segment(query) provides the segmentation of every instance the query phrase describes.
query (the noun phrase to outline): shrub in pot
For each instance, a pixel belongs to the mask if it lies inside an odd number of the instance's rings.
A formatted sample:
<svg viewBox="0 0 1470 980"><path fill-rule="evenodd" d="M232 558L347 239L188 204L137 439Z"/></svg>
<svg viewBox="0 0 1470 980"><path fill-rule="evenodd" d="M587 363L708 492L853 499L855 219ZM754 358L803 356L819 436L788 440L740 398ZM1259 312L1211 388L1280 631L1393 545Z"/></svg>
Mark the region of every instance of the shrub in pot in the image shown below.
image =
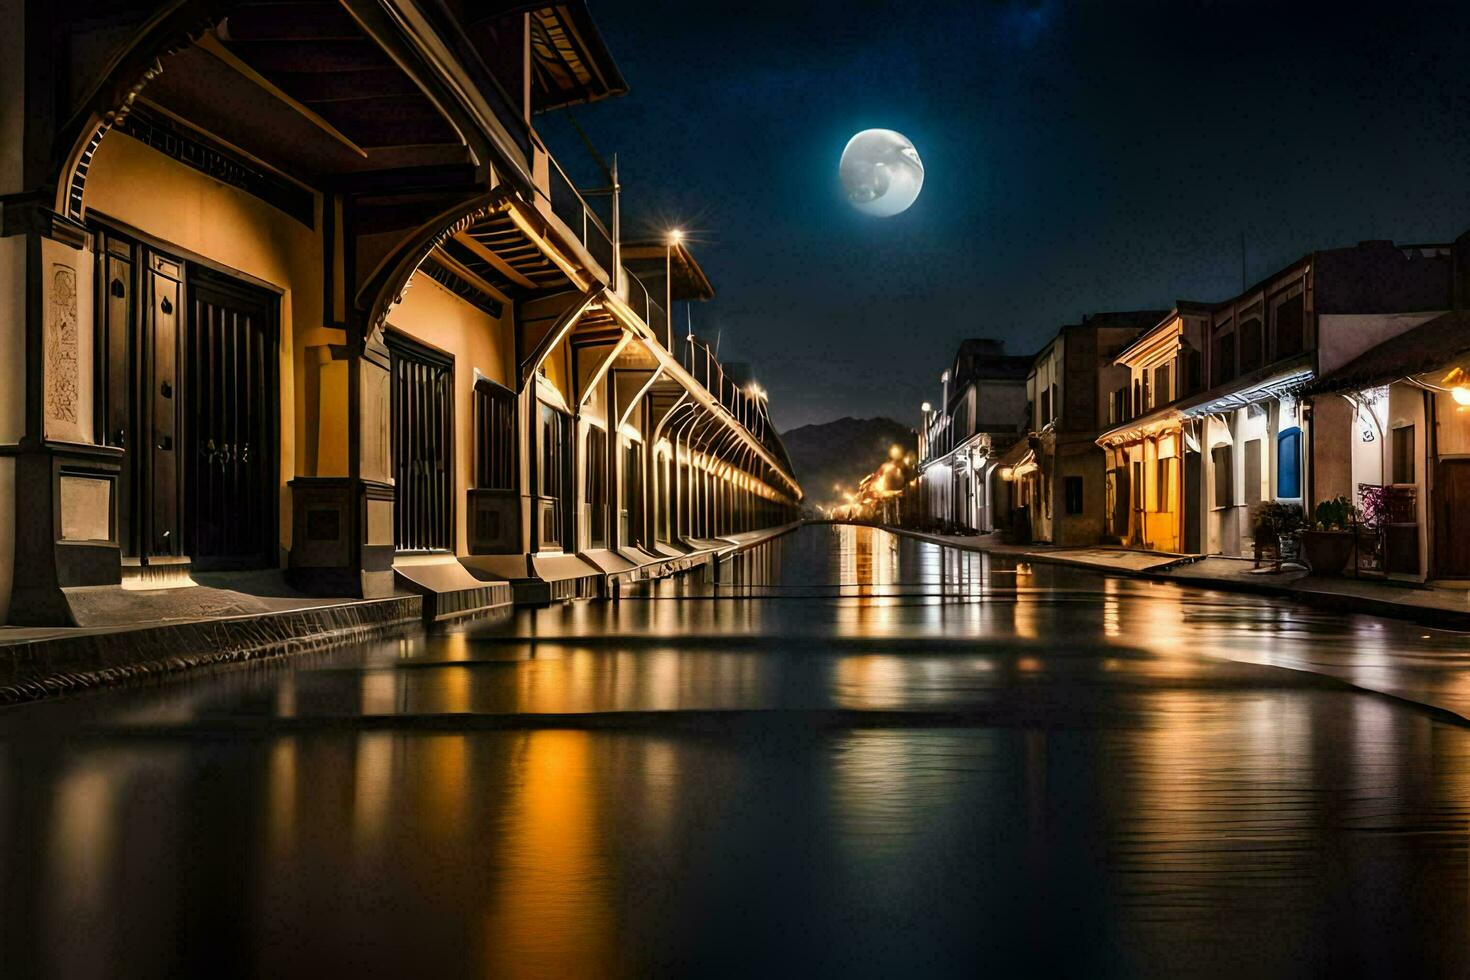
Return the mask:
<svg viewBox="0 0 1470 980"><path fill-rule="evenodd" d="M1319 502L1314 511L1314 527L1300 532L1302 558L1315 575L1334 575L1342 573L1353 556L1356 531L1357 510L1347 497L1341 496Z"/></svg>

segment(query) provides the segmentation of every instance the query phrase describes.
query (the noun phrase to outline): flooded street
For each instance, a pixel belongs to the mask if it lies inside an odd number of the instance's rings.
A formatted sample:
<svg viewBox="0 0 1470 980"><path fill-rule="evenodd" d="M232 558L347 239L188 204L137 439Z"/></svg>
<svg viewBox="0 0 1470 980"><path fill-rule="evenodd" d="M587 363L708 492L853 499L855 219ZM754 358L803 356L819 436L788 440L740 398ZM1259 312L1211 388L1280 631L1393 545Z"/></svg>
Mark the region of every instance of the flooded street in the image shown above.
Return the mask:
<svg viewBox="0 0 1470 980"><path fill-rule="evenodd" d="M1465 975L1470 968L1470 733L1409 705L1292 667L1318 656L1356 655L1369 667L1387 650L1464 655L1469 639L1401 623L949 550L869 529L812 526L765 546L722 571L720 582L666 581L615 602L560 606L293 659L0 712L0 974L7 977L314 976L558 977L677 975Z"/></svg>

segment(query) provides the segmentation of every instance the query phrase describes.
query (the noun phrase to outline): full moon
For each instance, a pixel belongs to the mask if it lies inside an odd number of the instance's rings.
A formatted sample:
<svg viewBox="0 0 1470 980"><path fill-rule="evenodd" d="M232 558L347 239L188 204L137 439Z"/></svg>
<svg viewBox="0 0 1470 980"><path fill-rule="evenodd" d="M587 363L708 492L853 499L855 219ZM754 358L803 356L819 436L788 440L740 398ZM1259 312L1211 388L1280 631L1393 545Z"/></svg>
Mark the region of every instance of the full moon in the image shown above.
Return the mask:
<svg viewBox="0 0 1470 980"><path fill-rule="evenodd" d="M868 129L853 136L843 151L839 165L839 178L849 202L859 211L879 217L894 216L908 209L916 200L922 187L924 176L923 165L913 144L899 132L883 129Z"/></svg>

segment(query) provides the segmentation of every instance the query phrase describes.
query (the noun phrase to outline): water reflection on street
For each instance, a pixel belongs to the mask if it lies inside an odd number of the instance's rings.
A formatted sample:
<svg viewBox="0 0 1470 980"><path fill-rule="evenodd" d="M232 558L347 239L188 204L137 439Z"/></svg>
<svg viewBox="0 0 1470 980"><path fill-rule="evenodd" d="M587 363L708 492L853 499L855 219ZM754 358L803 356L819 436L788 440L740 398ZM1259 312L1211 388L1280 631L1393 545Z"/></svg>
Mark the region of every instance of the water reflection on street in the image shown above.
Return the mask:
<svg viewBox="0 0 1470 980"><path fill-rule="evenodd" d="M1463 659L1468 641L1405 624L947 550L867 529L809 527L738 559L715 582L685 578L627 591L619 602L563 606L203 677L0 712L0 976L246 976L1043 975L1463 975L1470 970L1470 730L1294 667L1323 657L1390 672L1403 652Z"/></svg>

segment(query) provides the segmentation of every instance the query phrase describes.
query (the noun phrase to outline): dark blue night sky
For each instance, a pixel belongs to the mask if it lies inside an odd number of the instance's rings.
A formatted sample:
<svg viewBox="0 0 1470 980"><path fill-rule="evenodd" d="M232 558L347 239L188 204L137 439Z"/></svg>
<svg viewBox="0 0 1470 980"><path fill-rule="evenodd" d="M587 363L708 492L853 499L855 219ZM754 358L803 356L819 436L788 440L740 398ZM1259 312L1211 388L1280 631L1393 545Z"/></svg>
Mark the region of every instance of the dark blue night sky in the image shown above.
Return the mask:
<svg viewBox="0 0 1470 980"><path fill-rule="evenodd" d="M958 341L965 336L1000 336L1013 353L1030 353L1059 326L1094 310L1168 307L1176 298L1217 300L1240 290L1242 233L1251 280L1313 248L1387 237L1403 242L1447 241L1470 228L1470 4L1059 3L685 3L609 0L591 7L632 92L576 113L602 153L620 156L625 232L689 228L718 296L692 310L696 335L720 340L723 360L751 360L783 428L848 415L886 414L912 425ZM869 126L896 129L913 140L927 167L924 191L912 210L888 220L859 215L844 202L836 182L837 158L850 135ZM563 120L541 119L554 150L574 164L583 151Z"/></svg>

